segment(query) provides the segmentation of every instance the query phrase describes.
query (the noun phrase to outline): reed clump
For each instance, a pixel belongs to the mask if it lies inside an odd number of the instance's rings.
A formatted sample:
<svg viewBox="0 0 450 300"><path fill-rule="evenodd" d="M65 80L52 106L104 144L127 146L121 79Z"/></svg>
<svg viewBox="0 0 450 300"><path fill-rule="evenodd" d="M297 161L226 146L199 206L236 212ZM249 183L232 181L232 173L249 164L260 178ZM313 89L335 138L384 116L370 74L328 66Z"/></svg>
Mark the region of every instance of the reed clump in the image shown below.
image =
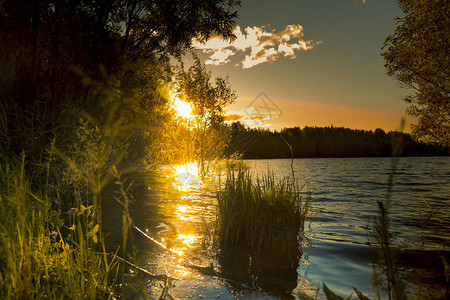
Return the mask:
<svg viewBox="0 0 450 300"><path fill-rule="evenodd" d="M310 207L310 193L302 194L296 183L292 179L276 180L274 175L269 172L260 178L255 178L249 170L244 168L228 169L225 185L218 193L218 207L217 220L219 243L221 248L243 247L256 254L275 253L280 256L292 257L299 255L300 232L304 230L306 217Z"/></svg>

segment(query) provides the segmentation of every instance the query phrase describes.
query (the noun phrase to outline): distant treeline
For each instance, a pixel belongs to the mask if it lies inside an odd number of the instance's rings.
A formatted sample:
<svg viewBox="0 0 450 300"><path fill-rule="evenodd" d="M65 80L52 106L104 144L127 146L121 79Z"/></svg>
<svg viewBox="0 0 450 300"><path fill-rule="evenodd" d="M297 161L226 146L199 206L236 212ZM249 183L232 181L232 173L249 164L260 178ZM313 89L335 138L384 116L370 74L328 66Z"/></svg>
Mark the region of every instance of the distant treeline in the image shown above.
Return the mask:
<svg viewBox="0 0 450 300"><path fill-rule="evenodd" d="M448 149L443 149L433 145L415 141L409 134L397 132L386 132L380 128L373 131L357 130L340 127L322 127L286 128L280 131L273 131L266 129L252 129L244 127L241 123L237 122L231 125L231 138L227 150L227 154L242 153L244 158L250 159L257 158L291 158L291 148L293 156L297 158L328 157L379 157L396 155L407 156L432 156L449 155Z"/></svg>

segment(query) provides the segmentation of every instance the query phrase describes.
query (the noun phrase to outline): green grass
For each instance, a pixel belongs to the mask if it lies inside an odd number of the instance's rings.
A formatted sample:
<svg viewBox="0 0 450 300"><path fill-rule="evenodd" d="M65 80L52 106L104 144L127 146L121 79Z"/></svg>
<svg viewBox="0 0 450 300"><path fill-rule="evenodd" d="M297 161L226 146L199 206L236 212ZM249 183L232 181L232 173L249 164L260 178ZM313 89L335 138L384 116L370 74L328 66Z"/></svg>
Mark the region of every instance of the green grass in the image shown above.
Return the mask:
<svg viewBox="0 0 450 300"><path fill-rule="evenodd" d="M118 269L117 263L103 255L98 255L99 251L104 252L103 240L100 234L97 219L98 207L91 205L82 206L83 201L74 195L75 205L71 212L59 212L51 207L52 202L58 202L60 199L52 199L45 185L37 189L32 187L33 177L25 172L25 156L15 161L4 162L0 164L0 292L3 299L32 299L36 298L57 299L106 299L115 296L113 288ZM39 168L49 169L48 165L43 165Z"/></svg>
<svg viewBox="0 0 450 300"><path fill-rule="evenodd" d="M217 221L219 242L220 248L233 247L243 247L256 254L273 252L283 256L293 257L299 254L299 240L300 232L304 230L306 218L310 207L310 192L303 198L296 183L288 179L277 181L271 172L259 178L254 178L246 168L229 169L223 188L218 193L218 206Z"/></svg>
<svg viewBox="0 0 450 300"><path fill-rule="evenodd" d="M0 176L0 299L32 299L36 298L57 299L100 299L119 298L125 296L124 284L125 272L128 268L133 268L157 280L164 280L140 268L128 260L134 250L129 232L132 221L129 214L127 192L120 174L114 166L122 162L126 148L121 142L119 134L122 129L121 120L116 120L114 112L108 112L106 125L102 126L85 114L74 128L75 136L61 149L55 141L64 137L55 135L51 144L44 147L33 144L34 134L23 124L16 125L22 129L20 137L28 140L17 145L11 142L8 134L10 125L6 117L6 112L0 104ZM115 198L123 207L123 244L120 250L124 259L110 253L106 253L101 221L102 189L115 178L120 192ZM21 153L12 149L23 149ZM31 147L20 147L26 144Z"/></svg>

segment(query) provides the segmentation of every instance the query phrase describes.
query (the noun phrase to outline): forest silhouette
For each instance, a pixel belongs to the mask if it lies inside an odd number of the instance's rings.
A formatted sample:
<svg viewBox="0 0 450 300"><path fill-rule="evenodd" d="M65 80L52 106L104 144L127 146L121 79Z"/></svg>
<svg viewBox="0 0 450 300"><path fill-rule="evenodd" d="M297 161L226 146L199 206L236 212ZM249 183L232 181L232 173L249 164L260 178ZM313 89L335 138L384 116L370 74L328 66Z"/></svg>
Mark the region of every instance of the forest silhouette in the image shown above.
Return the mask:
<svg viewBox="0 0 450 300"><path fill-rule="evenodd" d="M245 159L260 159L283 158L320 158L343 157L378 157L401 156L427 156L448 155L448 150L426 143L415 141L410 134L392 131L386 132L380 128L372 131L352 129L341 127L303 127L284 128L280 131L272 131L268 129L256 128L247 128L237 121L231 125L231 139L226 150L227 155L236 152L241 153ZM292 146L292 155L290 148Z"/></svg>

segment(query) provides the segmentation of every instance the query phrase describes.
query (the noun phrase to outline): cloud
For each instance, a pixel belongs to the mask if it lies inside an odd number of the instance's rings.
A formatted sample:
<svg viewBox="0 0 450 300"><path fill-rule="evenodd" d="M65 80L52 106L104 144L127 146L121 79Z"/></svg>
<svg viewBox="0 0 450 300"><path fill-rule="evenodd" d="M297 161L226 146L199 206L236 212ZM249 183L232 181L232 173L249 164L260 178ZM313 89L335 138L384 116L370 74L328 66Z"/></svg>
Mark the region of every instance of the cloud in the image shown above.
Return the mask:
<svg viewBox="0 0 450 300"><path fill-rule="evenodd" d="M250 117L242 115L236 114L230 114L224 116L225 121L232 122L238 121L253 120L268 120L272 119L270 116L264 115Z"/></svg>
<svg viewBox="0 0 450 300"><path fill-rule="evenodd" d="M229 114L231 115L227 115L224 117L226 121L237 121L245 118L244 117L243 115L233 114Z"/></svg>
<svg viewBox="0 0 450 300"><path fill-rule="evenodd" d="M271 29L267 26L255 27L247 27L243 30L238 26L234 29L235 40L231 42L225 41L218 37L214 37L204 43L194 42L194 47L210 55L204 63L214 65L221 65L231 62L230 57L238 54L245 55L240 63L243 68L250 68L262 63L274 61L281 57L287 57L292 59L296 57L296 52L310 50L322 41L315 42L311 40L304 41L303 36L303 27L300 25L288 25L282 30L278 31Z"/></svg>
<svg viewBox="0 0 450 300"><path fill-rule="evenodd" d="M271 118L267 118L266 116L256 116L254 117L247 118L245 119L254 120L265 120L266 118L269 119L273 119Z"/></svg>
<svg viewBox="0 0 450 300"><path fill-rule="evenodd" d="M251 107L250 110L247 110L246 113L247 114L251 111L250 115L231 114L225 115L224 119L226 124L231 124L235 122L239 122L245 126L251 128L266 128L272 125L266 122L272 120L278 117L268 113L263 113L254 109L256 108ZM253 115L253 113L257 114L259 115Z"/></svg>

